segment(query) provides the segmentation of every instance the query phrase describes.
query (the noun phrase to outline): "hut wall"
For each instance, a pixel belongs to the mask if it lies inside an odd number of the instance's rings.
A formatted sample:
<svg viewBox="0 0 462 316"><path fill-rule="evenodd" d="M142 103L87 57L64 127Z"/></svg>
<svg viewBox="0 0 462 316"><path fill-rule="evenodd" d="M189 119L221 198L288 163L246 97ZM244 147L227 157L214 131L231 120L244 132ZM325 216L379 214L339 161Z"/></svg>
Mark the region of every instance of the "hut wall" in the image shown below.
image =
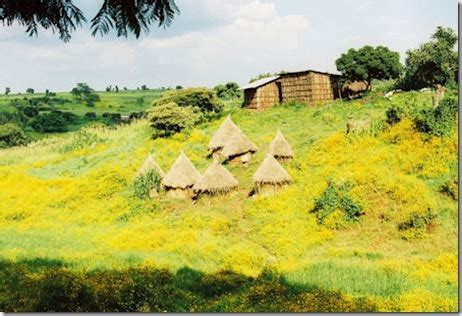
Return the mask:
<svg viewBox="0 0 462 316"><path fill-rule="evenodd" d="M232 163L241 164L245 164L249 162L252 156L252 153L250 152L249 152L242 154L233 156L229 158L229 162Z"/></svg>
<svg viewBox="0 0 462 316"><path fill-rule="evenodd" d="M274 103L279 103L279 95L277 83L273 81L254 89L246 89L244 92L245 107L252 109L263 109L271 107Z"/></svg>
<svg viewBox="0 0 462 316"><path fill-rule="evenodd" d="M282 96L283 102L294 101L303 101L311 104L320 101L332 100L338 97L337 81L337 77L332 75L313 72L303 72L301 73L292 73L284 74L280 80L282 84Z"/></svg>
<svg viewBox="0 0 462 316"><path fill-rule="evenodd" d="M257 193L262 196L271 196L276 194L280 191L288 187L288 184L277 185L267 184L261 184L263 185L258 185L256 189Z"/></svg>
<svg viewBox="0 0 462 316"><path fill-rule="evenodd" d="M192 194L192 190L190 188L186 189L174 188L169 188L171 189L167 189L167 196L171 198L180 199L186 199L191 198Z"/></svg>

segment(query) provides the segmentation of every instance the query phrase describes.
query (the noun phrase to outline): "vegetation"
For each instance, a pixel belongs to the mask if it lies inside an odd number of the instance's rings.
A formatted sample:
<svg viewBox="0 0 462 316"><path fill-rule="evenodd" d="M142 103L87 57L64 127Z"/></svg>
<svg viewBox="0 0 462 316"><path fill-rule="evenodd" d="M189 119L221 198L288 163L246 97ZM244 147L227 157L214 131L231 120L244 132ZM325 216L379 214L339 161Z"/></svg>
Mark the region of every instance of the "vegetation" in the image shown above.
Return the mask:
<svg viewBox="0 0 462 316"><path fill-rule="evenodd" d="M239 88L239 85L235 82L229 82L227 83L218 85L214 87L214 90L218 98L223 99L227 99L238 98L240 97L242 93Z"/></svg>
<svg viewBox="0 0 462 316"><path fill-rule="evenodd" d="M385 120L389 106L426 108L431 106L431 93L404 92L387 99L372 93L362 99L330 102L327 106L280 105L259 113L240 109L241 99L223 100L223 114L230 114L242 130L259 148L246 167L229 164L229 170L240 181L239 189L226 196L192 202L170 199L162 192L154 199L134 198L137 171L150 152L163 170L168 170L183 149L200 172L209 166L206 146L222 120L207 121L168 137L152 139L150 122L143 120L113 128L94 126L37 141L27 146L2 149L0 155L2 186L0 193L0 309L7 311L118 311L456 311L458 307L458 202L441 190L450 179L457 179L458 145L457 128L444 137L418 131L415 122L408 116L374 134L345 135L345 125L350 116L359 119L369 116L374 120ZM294 159L283 166L293 178L293 185L271 197L247 197L253 186L252 176L260 164L274 135L277 124L294 150ZM136 99L147 92L122 92L104 93L94 109L98 116L107 111L134 111ZM362 210L358 221L346 221L343 209L339 219L329 223L328 217L319 225L317 213L310 213L317 203L327 209L332 204L340 205L344 196ZM82 117L89 109L81 104L65 103L55 108L65 107ZM151 103L154 94L146 94L145 103ZM350 210L358 209L348 203L343 203ZM342 182L351 185L342 189Z"/></svg>
<svg viewBox="0 0 462 316"><path fill-rule="evenodd" d="M344 79L351 82L356 81L367 81L370 90L371 86L372 80L376 79L377 80L398 78L402 70L402 66L399 60L399 53L389 50L389 48L382 46L372 47L367 45L357 50L352 48L342 55L336 61L337 70L341 72Z"/></svg>
<svg viewBox="0 0 462 316"><path fill-rule="evenodd" d="M148 117L151 123L151 126L155 129L154 133L154 137L163 137L170 136L183 130L191 128L199 121L199 115L191 106L186 106L180 107L175 101L154 106L148 113Z"/></svg>
<svg viewBox="0 0 462 316"><path fill-rule="evenodd" d="M431 40L423 44L417 49L407 51L407 55L405 63L405 73L403 78L398 82L398 86L403 90L419 89L427 87L433 87L439 84L443 86L453 83L458 79L458 54L454 47L457 42L457 35L451 28L445 28L440 26L431 37Z"/></svg>
<svg viewBox="0 0 462 316"><path fill-rule="evenodd" d="M4 148L8 147L21 145L25 145L28 141L27 137L22 129L16 125L12 123L8 123L0 125L0 148Z"/></svg>
<svg viewBox="0 0 462 316"><path fill-rule="evenodd" d="M160 191L161 185L161 176L155 170L151 170L145 174L141 174L136 177L134 184L134 192L137 197L141 199L148 198L151 190Z"/></svg>
<svg viewBox="0 0 462 316"><path fill-rule="evenodd" d="M93 107L95 102L100 100L100 99L99 95L95 92L95 90L90 87L85 83L78 83L76 87L75 87L71 90L71 94L73 94L77 100L84 102L87 106L92 107Z"/></svg>
<svg viewBox="0 0 462 316"><path fill-rule="evenodd" d="M108 33L112 29L117 30L117 36L123 36L127 37L129 33L133 33L138 39L142 31L148 32L153 22L159 26L168 26L179 11L174 0L142 0L137 2L117 1L105 1L97 13L91 20L91 29L93 37L97 34L103 35ZM26 26L26 31L30 36L37 35L39 27L58 32L61 40L68 42L71 38L71 33L88 20L80 9L69 0L37 1L32 4L27 0L5 0L0 3L0 19L5 25L10 26L15 22L22 26Z"/></svg>

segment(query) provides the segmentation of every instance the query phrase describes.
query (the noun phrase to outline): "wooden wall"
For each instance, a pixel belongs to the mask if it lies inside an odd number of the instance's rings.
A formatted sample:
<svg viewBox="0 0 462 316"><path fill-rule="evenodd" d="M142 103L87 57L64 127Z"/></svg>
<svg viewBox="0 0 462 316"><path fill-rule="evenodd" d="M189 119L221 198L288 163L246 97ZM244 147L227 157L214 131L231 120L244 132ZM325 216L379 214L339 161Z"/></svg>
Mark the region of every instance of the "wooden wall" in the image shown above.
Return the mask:
<svg viewBox="0 0 462 316"><path fill-rule="evenodd" d="M299 73L292 73L284 74L277 80L254 89L248 89L244 91L244 106L253 109L262 109L270 107L274 104L279 103L280 99L278 88L279 83L281 86L282 94L281 98L282 102L295 101L303 101L312 104L319 102L333 100L339 97L339 93L337 85L338 78L334 75L312 72L301 72Z"/></svg>
<svg viewBox="0 0 462 316"><path fill-rule="evenodd" d="M252 109L262 109L270 107L276 103L279 103L279 97L277 84L274 81L259 87L255 89L248 89L244 91L244 97L245 107Z"/></svg>

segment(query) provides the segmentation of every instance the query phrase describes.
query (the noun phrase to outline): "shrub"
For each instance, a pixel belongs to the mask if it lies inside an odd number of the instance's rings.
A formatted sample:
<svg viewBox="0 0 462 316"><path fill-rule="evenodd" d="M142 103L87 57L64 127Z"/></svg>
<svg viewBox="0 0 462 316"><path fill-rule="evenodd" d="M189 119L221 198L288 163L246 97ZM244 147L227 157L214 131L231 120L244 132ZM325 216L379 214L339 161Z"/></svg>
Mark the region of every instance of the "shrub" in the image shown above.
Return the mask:
<svg viewBox="0 0 462 316"><path fill-rule="evenodd" d="M199 119L199 114L190 107L181 107L172 102L156 106L149 111L148 117L151 123L151 125L155 130L154 137L164 137L172 135L186 129L193 127L195 123L197 123Z"/></svg>
<svg viewBox="0 0 462 316"><path fill-rule="evenodd" d="M52 110L51 113L53 113L57 115L59 115L69 124L75 123L78 120L79 116L71 112L56 110Z"/></svg>
<svg viewBox="0 0 462 316"><path fill-rule="evenodd" d="M363 214L361 205L352 198L349 193L352 186L348 183L335 184L333 181L329 181L327 189L322 193L320 197L315 200L315 205L311 212L315 213L319 223L324 223L332 213L335 215L342 211L343 214L343 219L347 221L356 221Z"/></svg>
<svg viewBox="0 0 462 316"><path fill-rule="evenodd" d="M415 119L416 127L418 131L426 133L437 136L447 136L453 131L454 123L458 109L457 100L451 97L445 97L435 109L423 109Z"/></svg>
<svg viewBox="0 0 462 316"><path fill-rule="evenodd" d="M149 197L149 194L152 189L154 189L159 192L161 184L161 176L155 170L151 170L145 174L139 175L135 180L134 184L135 194L138 198L143 199Z"/></svg>
<svg viewBox="0 0 462 316"><path fill-rule="evenodd" d="M5 123L7 124L0 125L0 148L4 148L14 146L23 145L27 143L27 138L22 129L15 124L11 123Z"/></svg>
<svg viewBox="0 0 462 316"><path fill-rule="evenodd" d="M450 197L454 200L457 201L458 199L458 179L456 178L452 178L443 184L440 191Z"/></svg>
<svg viewBox="0 0 462 316"><path fill-rule="evenodd" d="M214 87L214 90L218 98L224 99L237 98L241 96L241 92L239 89L239 85L235 82L229 82L225 84L221 84Z"/></svg>
<svg viewBox="0 0 462 316"><path fill-rule="evenodd" d="M422 236L425 231L428 231L433 224L436 217L436 215L429 207L426 212L422 213L418 212L412 212L406 220L398 224L398 230L403 233L402 236L405 239L409 239L418 238Z"/></svg>
<svg viewBox="0 0 462 316"><path fill-rule="evenodd" d="M42 132L65 132L67 129L67 122L65 118L59 113L55 112L48 113L42 114L33 119L30 124L35 131Z"/></svg>
<svg viewBox="0 0 462 316"><path fill-rule="evenodd" d="M113 113L105 112L101 115L104 119L105 124L109 125L116 124L120 123L122 121L121 114L119 113Z"/></svg>
<svg viewBox="0 0 462 316"><path fill-rule="evenodd" d="M200 121L207 121L217 116L222 112L223 106L218 101L214 94L210 91L204 88L189 88L187 89L177 90L171 92L165 96L153 102L154 107L173 102L177 104L180 107L189 107L198 110L201 114Z"/></svg>
<svg viewBox="0 0 462 316"><path fill-rule="evenodd" d="M97 117L96 113L94 112L89 112L85 113L85 118L91 120L95 120Z"/></svg>

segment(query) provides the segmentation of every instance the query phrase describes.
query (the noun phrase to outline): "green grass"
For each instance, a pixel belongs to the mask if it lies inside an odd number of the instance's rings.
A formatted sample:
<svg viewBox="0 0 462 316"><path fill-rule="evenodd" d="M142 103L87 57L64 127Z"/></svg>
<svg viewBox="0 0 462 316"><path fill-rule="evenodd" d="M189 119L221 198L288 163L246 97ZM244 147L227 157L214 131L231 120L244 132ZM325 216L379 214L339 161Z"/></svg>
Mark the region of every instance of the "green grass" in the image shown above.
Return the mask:
<svg viewBox="0 0 462 316"><path fill-rule="evenodd" d="M393 102L430 102L430 95L423 93L402 93L389 100L373 95L354 101L340 101L309 107L302 104L280 105L262 112L247 111L240 108L241 100L226 101L225 110L259 149L247 166L225 165L240 182L239 189L226 196L212 199L202 198L196 203L170 199L162 194L156 200L141 200L134 197L133 178L149 152L164 170L168 170L183 149L201 173L208 167L206 145L223 119L200 125L193 129L165 139L152 139L149 124L143 121L113 129L87 129L49 138L27 147L0 150L0 171L4 188L0 193L0 256L6 266L22 266L31 273L29 283L41 279L41 272L65 267L87 286L93 272L124 273L130 268L167 269L173 279L173 293L179 297L171 311L194 310L260 311L295 310L299 299L305 310L360 310L361 299L370 300L368 310L454 310L457 305L457 203L438 191L441 184L456 173L457 154L453 149L455 137L442 143L406 143L406 137L415 137L417 133L396 128L382 132L375 136L344 136L348 118L383 120L386 108ZM309 210L326 185L328 176L340 180L351 180L354 185L352 194L363 203L366 214L359 222L338 230L319 224ZM253 186L252 176L264 157L278 127L295 151L295 159L284 166L295 180L290 188L271 198L247 198ZM405 241L396 228L411 206L418 210L433 203L438 216L436 227L421 238ZM214 276L224 269L253 279L238 291L230 289L214 298L201 296L207 287L197 280ZM120 106L130 93L101 93L103 99L98 110L114 102ZM441 168L424 176L418 168L408 168L414 149L417 154L424 152L422 160L414 162L428 168L434 165ZM284 278L261 282L264 269L274 269ZM411 305L415 300L406 295L423 296L429 305ZM384 135L403 134L404 141L392 143ZM185 269L193 270L197 278L180 274ZM407 196L414 192L426 192L424 197ZM151 301L146 310L157 310ZM388 214L388 221L381 218L382 213ZM133 92L133 101L138 96L141 92ZM346 297L353 298L352 306Z"/></svg>

